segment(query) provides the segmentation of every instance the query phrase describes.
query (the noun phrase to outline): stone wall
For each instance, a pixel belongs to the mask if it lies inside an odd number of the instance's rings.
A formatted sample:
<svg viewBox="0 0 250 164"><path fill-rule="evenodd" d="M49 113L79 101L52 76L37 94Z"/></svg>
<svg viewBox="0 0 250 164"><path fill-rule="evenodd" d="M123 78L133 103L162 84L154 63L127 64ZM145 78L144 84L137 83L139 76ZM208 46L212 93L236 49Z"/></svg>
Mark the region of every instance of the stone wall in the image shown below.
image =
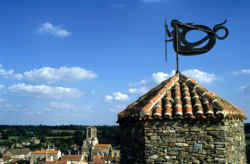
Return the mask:
<svg viewBox="0 0 250 164"><path fill-rule="evenodd" d="M195 121L191 122L187 120L182 120L156 120L142 121L120 125L121 129L121 164L143 164L185 164L183 163L192 164L216 163L227 164L246 164L245 139L243 120L228 119L217 121Z"/></svg>
<svg viewBox="0 0 250 164"><path fill-rule="evenodd" d="M231 163L236 163L234 164L241 163L246 163L246 147L245 138L244 125L243 121L235 120L231 120L233 121L225 122L225 131L226 141L228 141L228 144L226 144L226 149L228 156L228 161L231 161Z"/></svg>
<svg viewBox="0 0 250 164"><path fill-rule="evenodd" d="M245 144L244 129L243 120L225 120L217 122L213 121L209 122L210 121L202 122L198 121L194 122L188 122L184 120L179 120L177 121L147 121L145 124L145 153L146 163L157 163L159 164L164 162L175 163L221 163L226 164L224 163L244 164L246 163Z"/></svg>

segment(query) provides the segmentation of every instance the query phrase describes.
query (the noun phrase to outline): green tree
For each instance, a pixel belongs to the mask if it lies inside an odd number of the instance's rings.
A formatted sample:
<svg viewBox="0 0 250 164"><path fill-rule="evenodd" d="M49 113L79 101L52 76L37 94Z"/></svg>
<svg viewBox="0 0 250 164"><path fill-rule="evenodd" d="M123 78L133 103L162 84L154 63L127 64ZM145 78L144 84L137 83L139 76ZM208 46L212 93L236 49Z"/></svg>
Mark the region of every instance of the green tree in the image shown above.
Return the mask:
<svg viewBox="0 0 250 164"><path fill-rule="evenodd" d="M17 164L27 164L31 163L27 160L21 160L17 161Z"/></svg>

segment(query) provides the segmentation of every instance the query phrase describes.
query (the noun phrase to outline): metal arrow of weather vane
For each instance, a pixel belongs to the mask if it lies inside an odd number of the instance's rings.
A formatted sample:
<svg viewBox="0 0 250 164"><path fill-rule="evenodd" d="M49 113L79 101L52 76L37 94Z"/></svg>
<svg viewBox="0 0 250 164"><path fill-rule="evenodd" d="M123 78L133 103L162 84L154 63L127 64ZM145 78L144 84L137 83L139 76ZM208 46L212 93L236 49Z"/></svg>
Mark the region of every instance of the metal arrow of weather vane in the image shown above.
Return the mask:
<svg viewBox="0 0 250 164"><path fill-rule="evenodd" d="M173 42L174 49L176 53L177 71L178 74L179 70L179 60L178 56L181 55L186 56L199 55L207 52L213 48L216 42L216 39L224 40L228 35L229 31L228 30L224 25L227 21L226 20L223 22L214 26L213 29L212 29L207 26L203 25L199 25L191 23L183 23L175 19L171 21L171 25L173 29L170 33L168 26L165 22L166 37L165 44L166 42L166 60L167 58L167 43L169 42ZM187 41L186 36L188 32L193 31L193 30L205 32L206 34L207 35L200 40L195 42L191 42ZM224 36L221 36L217 35L218 30L224 30ZM208 42L204 45L201 45L205 43L206 42ZM167 38L168 36L170 39Z"/></svg>

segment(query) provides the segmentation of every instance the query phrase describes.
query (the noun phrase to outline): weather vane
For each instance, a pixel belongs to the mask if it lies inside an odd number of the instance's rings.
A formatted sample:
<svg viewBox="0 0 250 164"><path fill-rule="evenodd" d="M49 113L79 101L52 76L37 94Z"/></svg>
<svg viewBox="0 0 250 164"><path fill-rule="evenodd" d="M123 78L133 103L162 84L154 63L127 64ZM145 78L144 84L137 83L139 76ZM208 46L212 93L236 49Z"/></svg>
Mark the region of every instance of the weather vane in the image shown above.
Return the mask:
<svg viewBox="0 0 250 164"><path fill-rule="evenodd" d="M172 32L169 31L168 26L165 22L166 35L166 41L165 39L166 47L166 60L167 58L167 43L169 42L173 42L174 49L176 53L177 71L178 73L179 71L179 60L178 56L181 55L186 56L199 55L207 52L212 49L216 42L216 39L224 40L228 35L229 31L228 30L224 25L227 21L226 20L223 22L214 26L213 29L209 28L208 26L202 25L198 25L191 23L183 23L175 19L171 21L171 25L173 29ZM201 31L206 33L206 36L204 37L200 40L195 42L191 42L187 41L186 36L188 32L193 31L191 30L196 30ZM224 30L224 36L221 36L217 35L218 30ZM168 36L170 39L167 38Z"/></svg>

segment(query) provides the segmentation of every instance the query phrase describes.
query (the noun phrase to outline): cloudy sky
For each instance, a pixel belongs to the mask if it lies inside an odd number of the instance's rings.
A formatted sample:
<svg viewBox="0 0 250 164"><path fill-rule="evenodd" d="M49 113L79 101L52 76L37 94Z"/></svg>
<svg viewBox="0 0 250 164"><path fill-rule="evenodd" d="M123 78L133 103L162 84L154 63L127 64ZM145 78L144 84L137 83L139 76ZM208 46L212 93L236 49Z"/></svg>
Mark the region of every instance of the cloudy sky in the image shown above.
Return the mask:
<svg viewBox="0 0 250 164"><path fill-rule="evenodd" d="M180 57L180 68L182 73L198 81L202 85L246 111L248 117L250 117L250 34L248 29L250 25L249 16L250 1L244 0L211 0L207 1L195 0L76 0L72 1L66 0L42 0L38 1L30 0L2 0L0 6L0 124L41 124L56 125L63 124L114 125L117 118L116 114L143 94L163 80L172 76L175 69L175 54L170 44L168 48L168 62L164 61L164 20L170 23L171 19L178 19L184 22L191 22L207 25L211 27L227 19L228 21L226 25L230 31L228 38L222 41L218 40L214 48L204 55L188 57ZM194 32L188 36L190 40L198 39L200 35Z"/></svg>

